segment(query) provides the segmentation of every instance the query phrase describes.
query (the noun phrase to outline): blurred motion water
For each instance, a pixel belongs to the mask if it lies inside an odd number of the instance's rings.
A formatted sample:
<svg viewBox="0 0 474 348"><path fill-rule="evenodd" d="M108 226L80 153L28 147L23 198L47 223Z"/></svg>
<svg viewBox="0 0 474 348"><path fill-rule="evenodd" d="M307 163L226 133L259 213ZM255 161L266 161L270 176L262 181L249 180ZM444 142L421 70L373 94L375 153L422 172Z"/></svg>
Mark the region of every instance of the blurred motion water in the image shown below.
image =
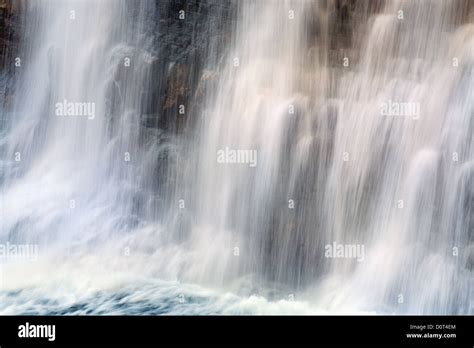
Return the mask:
<svg viewBox="0 0 474 348"><path fill-rule="evenodd" d="M245 313L362 313L473 314L474 210L473 76L474 48L473 6L467 0L373 1L321 1L317 0L233 1L237 9L227 49L221 51L210 45L205 68L194 86L185 86L194 92L192 105L180 105L175 119L190 114L181 131L148 127L143 123L156 99L143 93L146 86L168 83L154 69L171 70L156 55L148 24L157 10L156 1L82 0L21 2L26 25L21 44L21 70L17 78L12 109L1 111L7 120L0 134L1 174L0 178L1 208L0 243L37 244L38 261L0 258L0 311L4 313L238 314ZM356 250L363 255L347 255L347 250Z"/></svg>

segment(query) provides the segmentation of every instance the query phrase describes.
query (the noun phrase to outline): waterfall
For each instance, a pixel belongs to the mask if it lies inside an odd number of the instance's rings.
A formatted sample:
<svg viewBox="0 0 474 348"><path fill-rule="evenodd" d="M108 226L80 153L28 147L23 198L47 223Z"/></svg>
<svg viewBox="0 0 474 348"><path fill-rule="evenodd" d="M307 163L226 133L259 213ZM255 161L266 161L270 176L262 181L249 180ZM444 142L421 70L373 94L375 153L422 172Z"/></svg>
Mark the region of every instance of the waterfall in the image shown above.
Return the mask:
<svg viewBox="0 0 474 348"><path fill-rule="evenodd" d="M21 1L24 27L11 107L1 110L6 119L0 133L1 170L0 175L1 210L0 243L33 244L38 246L38 260L29 263L0 259L0 311L8 313L46 311L19 306L12 295L16 289L35 289L29 298L49 296L64 301L64 308L49 311L68 314L68 306L79 303L114 314L113 293L125 292L135 307L135 293L150 300L160 313L208 313L275 312L350 313L354 312L436 314L469 314L473 312L473 254L474 144L472 71L474 42L473 7L468 1L319 1L313 0L235 1L229 40L223 46L214 36L220 32L208 23L211 34L203 56L197 58L184 88L169 76L184 74L165 50L165 25L156 19L168 2L111 0ZM193 300L202 307L166 309L164 297L178 298L177 305ZM169 116L169 104L173 104L171 126L161 126ZM170 6L177 22L180 18L180 6ZM191 98L178 101L188 88ZM216 2L208 1L210 10L221 6ZM176 88L177 98L166 89Z"/></svg>

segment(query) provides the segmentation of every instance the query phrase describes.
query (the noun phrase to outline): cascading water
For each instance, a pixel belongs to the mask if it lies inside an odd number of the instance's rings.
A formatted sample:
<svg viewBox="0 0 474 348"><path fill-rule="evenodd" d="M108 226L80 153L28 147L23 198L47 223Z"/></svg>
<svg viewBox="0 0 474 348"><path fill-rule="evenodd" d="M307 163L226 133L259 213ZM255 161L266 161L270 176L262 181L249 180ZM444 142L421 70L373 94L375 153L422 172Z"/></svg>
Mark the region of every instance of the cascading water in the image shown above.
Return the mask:
<svg viewBox="0 0 474 348"><path fill-rule="evenodd" d="M145 126L148 110L158 102L144 91L146 86L163 86L165 72L174 68L157 58L149 27L158 8L156 1L51 1L22 2L25 27L21 61L11 109L2 111L6 118L0 140L2 158L0 243L37 244L39 256L35 262L1 259L0 310L5 313L166 313L189 314L222 313L350 313L354 312L464 314L473 313L473 226L474 168L472 81L474 30L471 3L462 0L380 1L235 1L235 23L226 50L210 44L200 81L192 86L194 97L181 130Z"/></svg>
<svg viewBox="0 0 474 348"><path fill-rule="evenodd" d="M127 7L123 2L70 2L45 1L27 5L28 20L34 22L26 30L24 69L16 94L21 97L16 98L9 132L2 141L7 164L3 182L4 189L2 226L4 234L32 240L63 240L57 244L74 242L82 243L92 238L107 238L109 232L125 224L133 213L132 199L139 186L142 168L133 168L125 162L113 160L127 153L130 157L137 156L147 166L146 154L139 153L140 85L146 82L146 64L136 64L129 76L120 76L120 65L131 49L127 41L138 40L139 33L124 21L117 21ZM148 59L145 55L138 55L137 61ZM103 31L108 35L96 35ZM99 227L97 219L102 220Z"/></svg>

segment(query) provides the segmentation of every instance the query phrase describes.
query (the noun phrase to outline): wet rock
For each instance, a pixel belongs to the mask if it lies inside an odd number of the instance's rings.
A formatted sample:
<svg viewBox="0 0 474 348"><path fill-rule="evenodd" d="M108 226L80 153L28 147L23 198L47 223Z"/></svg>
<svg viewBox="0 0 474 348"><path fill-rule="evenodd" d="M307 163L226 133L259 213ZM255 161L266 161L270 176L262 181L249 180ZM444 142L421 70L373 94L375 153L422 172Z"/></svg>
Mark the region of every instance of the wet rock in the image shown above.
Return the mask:
<svg viewBox="0 0 474 348"><path fill-rule="evenodd" d="M160 87L163 92L156 96L159 98L158 104L160 108L155 114L159 119L153 121L148 118L147 124L155 126L161 129L179 131L188 123L188 118L191 114L191 110L198 108L203 99L199 97L198 92L202 97L203 91L201 81L204 71L209 68L215 70L229 42L232 20L235 9L235 4L229 0L171 0L157 2L157 12L156 16L159 28L154 39L156 53L163 69L154 78L164 81Z"/></svg>

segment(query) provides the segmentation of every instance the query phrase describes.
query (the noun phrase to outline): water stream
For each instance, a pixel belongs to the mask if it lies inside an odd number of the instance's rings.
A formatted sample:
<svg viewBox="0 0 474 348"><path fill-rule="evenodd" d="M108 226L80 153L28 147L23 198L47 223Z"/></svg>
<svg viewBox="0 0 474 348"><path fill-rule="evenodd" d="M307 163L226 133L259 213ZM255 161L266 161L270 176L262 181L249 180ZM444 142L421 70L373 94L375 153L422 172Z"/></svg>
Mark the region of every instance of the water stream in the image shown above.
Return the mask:
<svg viewBox="0 0 474 348"><path fill-rule="evenodd" d="M474 201L473 85L474 41L473 7L466 1L446 0L355 2L350 12L336 11L341 1L297 0L234 1L236 11L227 48L218 52L209 47L207 66L193 90L205 85L198 107L197 96L184 109L190 114L181 131L144 126L148 108L157 101L144 91L150 85L166 85L166 76L154 73L160 64L148 25L159 8L156 1L86 0L21 2L25 25L21 45L21 62L13 88L13 105L4 109L0 140L1 167L0 176L1 209L0 244L36 246L32 257L4 257L0 259L0 312L10 314L37 313L153 313L195 314L232 313L366 313L473 314L474 293L473 261Z"/></svg>

